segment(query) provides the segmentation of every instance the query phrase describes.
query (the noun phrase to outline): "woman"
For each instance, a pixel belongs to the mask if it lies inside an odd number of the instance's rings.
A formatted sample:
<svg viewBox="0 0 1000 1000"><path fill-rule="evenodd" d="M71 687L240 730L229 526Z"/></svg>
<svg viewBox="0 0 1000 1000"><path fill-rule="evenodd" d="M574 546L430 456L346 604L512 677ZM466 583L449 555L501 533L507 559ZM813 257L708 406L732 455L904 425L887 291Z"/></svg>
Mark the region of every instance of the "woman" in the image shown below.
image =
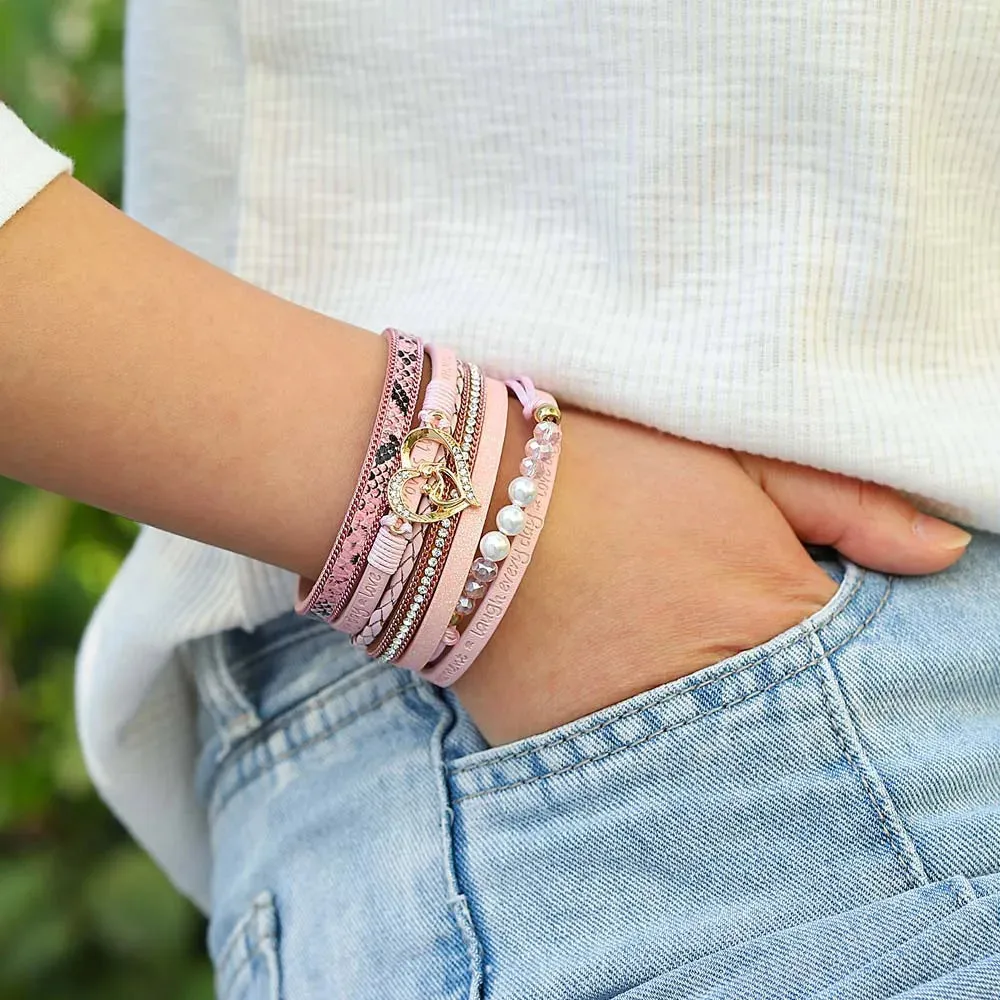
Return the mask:
<svg viewBox="0 0 1000 1000"><path fill-rule="evenodd" d="M98 612L80 651L80 731L93 778L111 806L184 891L209 911L220 997L392 997L987 996L996 991L1000 810L1000 512L998 202L1000 16L990 3L767 5L756 1L523 5L135 0L131 9L126 219L63 175L68 165L5 111L0 122L0 288L3 298L0 471L149 523ZM386 349L370 332L391 323L448 345L502 376L527 369L567 406L559 479L535 559L497 633L457 685L445 691L367 657L337 633L291 614L297 574L314 581L350 500L382 386ZM499 482L515 474L523 432L512 402Z"/></svg>

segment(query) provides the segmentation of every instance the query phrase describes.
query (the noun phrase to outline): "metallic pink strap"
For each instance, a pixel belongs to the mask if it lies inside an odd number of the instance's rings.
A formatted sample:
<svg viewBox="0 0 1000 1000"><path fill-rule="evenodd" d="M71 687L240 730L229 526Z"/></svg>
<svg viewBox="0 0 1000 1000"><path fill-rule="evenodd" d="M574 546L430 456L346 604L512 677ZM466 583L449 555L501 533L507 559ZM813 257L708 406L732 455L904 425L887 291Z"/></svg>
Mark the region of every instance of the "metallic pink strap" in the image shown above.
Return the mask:
<svg viewBox="0 0 1000 1000"><path fill-rule="evenodd" d="M439 686L448 686L456 681L470 666L492 636L511 603L530 562L548 510L557 470L560 449L558 444L553 450L550 460L540 465L540 471L536 478L538 490L535 501L525 510L526 520L524 529L511 539L511 551L501 564L497 578L492 582L455 645L446 647L440 658L420 672L422 677ZM530 418L539 402L529 408L525 403L525 414Z"/></svg>
<svg viewBox="0 0 1000 1000"><path fill-rule="evenodd" d="M493 379L485 379L485 408L482 434L472 477L474 491L482 506L466 508L460 516L458 528L430 605L416 634L403 652L394 661L399 666L418 671L427 664L441 640L453 614L468 575L470 565L475 556L497 479L506 430L507 394L503 384Z"/></svg>
<svg viewBox="0 0 1000 1000"><path fill-rule="evenodd" d="M331 622L332 626L351 635L369 634L367 627L377 608L385 607L385 621L391 612L394 601L385 605L384 597L407 563L411 568L424 536L425 525L416 524L409 539L394 535L384 526L380 528L357 585L338 617ZM458 404L456 384L458 376L458 359L452 350L429 344L428 351L431 359L432 377L421 405L421 415L434 410L442 412L453 420ZM441 448L429 442L419 442L412 453L415 461L435 461ZM359 644L368 644L359 636Z"/></svg>
<svg viewBox="0 0 1000 1000"><path fill-rule="evenodd" d="M340 614L361 577L382 518L387 513L386 485L399 465L399 451L402 440L412 425L423 371L424 351L421 340L390 328L384 331L389 347L386 376L369 446L353 497L320 576L311 586L308 581L300 579L296 612L330 622Z"/></svg>

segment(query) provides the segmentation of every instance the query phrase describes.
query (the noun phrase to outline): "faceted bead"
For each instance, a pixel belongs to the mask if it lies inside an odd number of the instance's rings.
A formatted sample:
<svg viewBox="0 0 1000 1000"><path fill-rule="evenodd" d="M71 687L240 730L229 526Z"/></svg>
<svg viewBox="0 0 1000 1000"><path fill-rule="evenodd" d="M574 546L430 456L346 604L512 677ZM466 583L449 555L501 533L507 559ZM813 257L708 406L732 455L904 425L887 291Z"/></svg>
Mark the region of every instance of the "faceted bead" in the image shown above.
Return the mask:
<svg viewBox="0 0 1000 1000"><path fill-rule="evenodd" d="M533 436L534 440L544 444L555 446L561 441L561 431L558 425L548 421L544 421L537 424L534 429Z"/></svg>
<svg viewBox="0 0 1000 1000"><path fill-rule="evenodd" d="M507 537L499 531L491 531L484 535L480 542L480 551L483 557L493 562L499 562L506 558L510 551L510 543Z"/></svg>
<svg viewBox="0 0 1000 1000"><path fill-rule="evenodd" d="M526 444L525 451L526 456L541 462L546 462L551 459L552 451L552 445L539 442L533 438Z"/></svg>
<svg viewBox="0 0 1000 1000"><path fill-rule="evenodd" d="M470 597L463 595L457 602L455 609L456 614L463 616L467 616L472 613L475 608L475 601Z"/></svg>
<svg viewBox="0 0 1000 1000"><path fill-rule="evenodd" d="M508 495L511 501L521 507L525 507L533 503L537 496L538 488L536 482L530 478L523 476L512 480L508 488Z"/></svg>
<svg viewBox="0 0 1000 1000"><path fill-rule="evenodd" d="M488 585L473 578L468 580L465 585L464 590L465 594L475 600L480 599L485 593Z"/></svg>
<svg viewBox="0 0 1000 1000"><path fill-rule="evenodd" d="M524 511L521 507L513 504L501 508L496 515L497 528L506 536L516 536L524 529L526 518Z"/></svg>
<svg viewBox="0 0 1000 1000"><path fill-rule="evenodd" d="M520 471L521 475L530 478L535 478L540 470L540 463L534 459L525 457L520 464Z"/></svg>
<svg viewBox="0 0 1000 1000"><path fill-rule="evenodd" d="M482 558L477 558L472 565L472 576L478 581L485 583L490 583L498 576L498 568L494 561Z"/></svg>

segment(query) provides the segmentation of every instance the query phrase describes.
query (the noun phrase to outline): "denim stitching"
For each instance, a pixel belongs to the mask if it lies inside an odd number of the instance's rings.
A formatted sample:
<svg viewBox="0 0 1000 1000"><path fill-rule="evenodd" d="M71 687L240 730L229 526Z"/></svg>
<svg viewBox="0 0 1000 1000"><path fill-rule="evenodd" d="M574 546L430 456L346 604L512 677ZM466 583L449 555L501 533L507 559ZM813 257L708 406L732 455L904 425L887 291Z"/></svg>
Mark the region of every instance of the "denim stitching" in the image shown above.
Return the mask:
<svg viewBox="0 0 1000 1000"><path fill-rule="evenodd" d="M880 827L910 886L915 889L929 882L915 848L911 851L898 833L893 831L887 810L883 808L878 791L875 787L864 763L852 747L849 735L833 700L828 678L824 673L819 679L822 698L831 728L836 738L842 755L850 770L861 785L869 804L878 817Z"/></svg>
<svg viewBox="0 0 1000 1000"><path fill-rule="evenodd" d="M842 682L837 666L830 662L830 682L836 690L840 692L846 716L853 728L854 736L861 751L871 761L872 755L861 728L858 724L844 691ZM930 881L930 877L927 873L912 836L901 816L896 812L896 820L901 832L913 846L913 854L922 869L922 875L926 883ZM955 896L961 906L969 900L964 899L965 890L961 888L955 890ZM885 789L887 799L895 808L895 803L889 791ZM871 767L877 777L882 780L873 762Z"/></svg>
<svg viewBox="0 0 1000 1000"><path fill-rule="evenodd" d="M761 659L769 659L801 640L803 636L797 631L805 627L804 623L796 627L796 632L789 636L783 645L766 653L760 650L746 663L681 690L666 692L658 699L644 704L622 715L618 715L583 729L574 731L555 738L550 742L534 745L511 755L492 758L488 761L472 763L451 768L452 775L509 763L522 757L529 756L541 750L548 750L601 730L612 724L623 722L650 709L661 707L678 698L708 686L735 676L757 666ZM862 570L850 591L845 595L842 606L836 617L842 615L856 596L867 574ZM859 630L847 638L844 642L854 638L868 623L869 619L860 626ZM701 714L711 714L719 709L711 709ZM819 661L814 661L805 665L804 670ZM880 604L875 613L882 608Z"/></svg>
<svg viewBox="0 0 1000 1000"><path fill-rule="evenodd" d="M341 718L338 722L305 740L298 742L276 755L270 755L266 765L255 768L250 774L244 775L226 795L216 799L214 791L209 816L214 820L225 806L259 774L297 755L303 750L332 736L405 692L418 687L418 683L414 681L389 692L374 702ZM232 758L224 765L227 769L233 766L237 758ZM310 706L311 710L321 710L326 704ZM244 747L240 757L251 748ZM252 746L261 741L255 739ZM288 716L280 717L287 722ZM344 693L338 689L335 694Z"/></svg>
<svg viewBox="0 0 1000 1000"><path fill-rule="evenodd" d="M892 587L892 579L888 578L885 591L878 605L853 633L818 657L768 685L731 702L725 703L689 719L667 725L635 741L608 750L541 775L535 775L510 783L506 783L456 797L455 803L477 798L541 781L603 759L621 751L633 749L657 737L733 707L769 691L813 667L831 654L859 636L871 623L886 604Z"/></svg>
<svg viewBox="0 0 1000 1000"><path fill-rule="evenodd" d="M222 950L215 964L220 971L225 970L225 978L230 985L239 974L258 955L263 953L265 943L270 944L273 940L272 936L255 933L251 936L251 928L255 928L261 913L273 909L273 901L269 894L265 894L266 902L262 902L260 898L254 901L250 911L242 918ZM226 968L226 963L230 961L235 950L241 944L247 953L234 968Z"/></svg>
<svg viewBox="0 0 1000 1000"><path fill-rule="evenodd" d="M469 972L468 1000L482 1000L483 956L480 940L458 877L453 827L454 813L450 803L447 775L444 760L444 742L455 720L454 710L426 684L414 685L418 698L438 713L438 721L433 733L430 748L441 813L442 856L445 886L448 895L446 906L464 950Z"/></svg>

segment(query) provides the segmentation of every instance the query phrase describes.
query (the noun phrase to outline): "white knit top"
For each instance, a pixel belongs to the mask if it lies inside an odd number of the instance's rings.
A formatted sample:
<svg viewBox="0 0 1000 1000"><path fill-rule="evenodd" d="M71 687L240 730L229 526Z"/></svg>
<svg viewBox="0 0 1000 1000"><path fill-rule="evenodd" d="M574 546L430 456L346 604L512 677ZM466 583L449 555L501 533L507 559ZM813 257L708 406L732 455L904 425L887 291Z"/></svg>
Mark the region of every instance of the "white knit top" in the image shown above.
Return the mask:
<svg viewBox="0 0 1000 1000"><path fill-rule="evenodd" d="M763 0L583 0L577 3L362 0L132 0L128 49L127 210L163 235L281 295L374 331L392 323L445 343L499 371L527 370L569 401L711 443L768 454L891 484L925 499L930 510L1000 531L1000 6L993 0L770 2ZM292 576L199 544L146 529L91 624L79 658L79 722L87 760L102 795L184 890L205 906L210 863L204 820L191 791L194 742L188 695L173 655L178 642L215 630L253 625L292 606ZM13 212L65 163L0 112L0 220Z"/></svg>

